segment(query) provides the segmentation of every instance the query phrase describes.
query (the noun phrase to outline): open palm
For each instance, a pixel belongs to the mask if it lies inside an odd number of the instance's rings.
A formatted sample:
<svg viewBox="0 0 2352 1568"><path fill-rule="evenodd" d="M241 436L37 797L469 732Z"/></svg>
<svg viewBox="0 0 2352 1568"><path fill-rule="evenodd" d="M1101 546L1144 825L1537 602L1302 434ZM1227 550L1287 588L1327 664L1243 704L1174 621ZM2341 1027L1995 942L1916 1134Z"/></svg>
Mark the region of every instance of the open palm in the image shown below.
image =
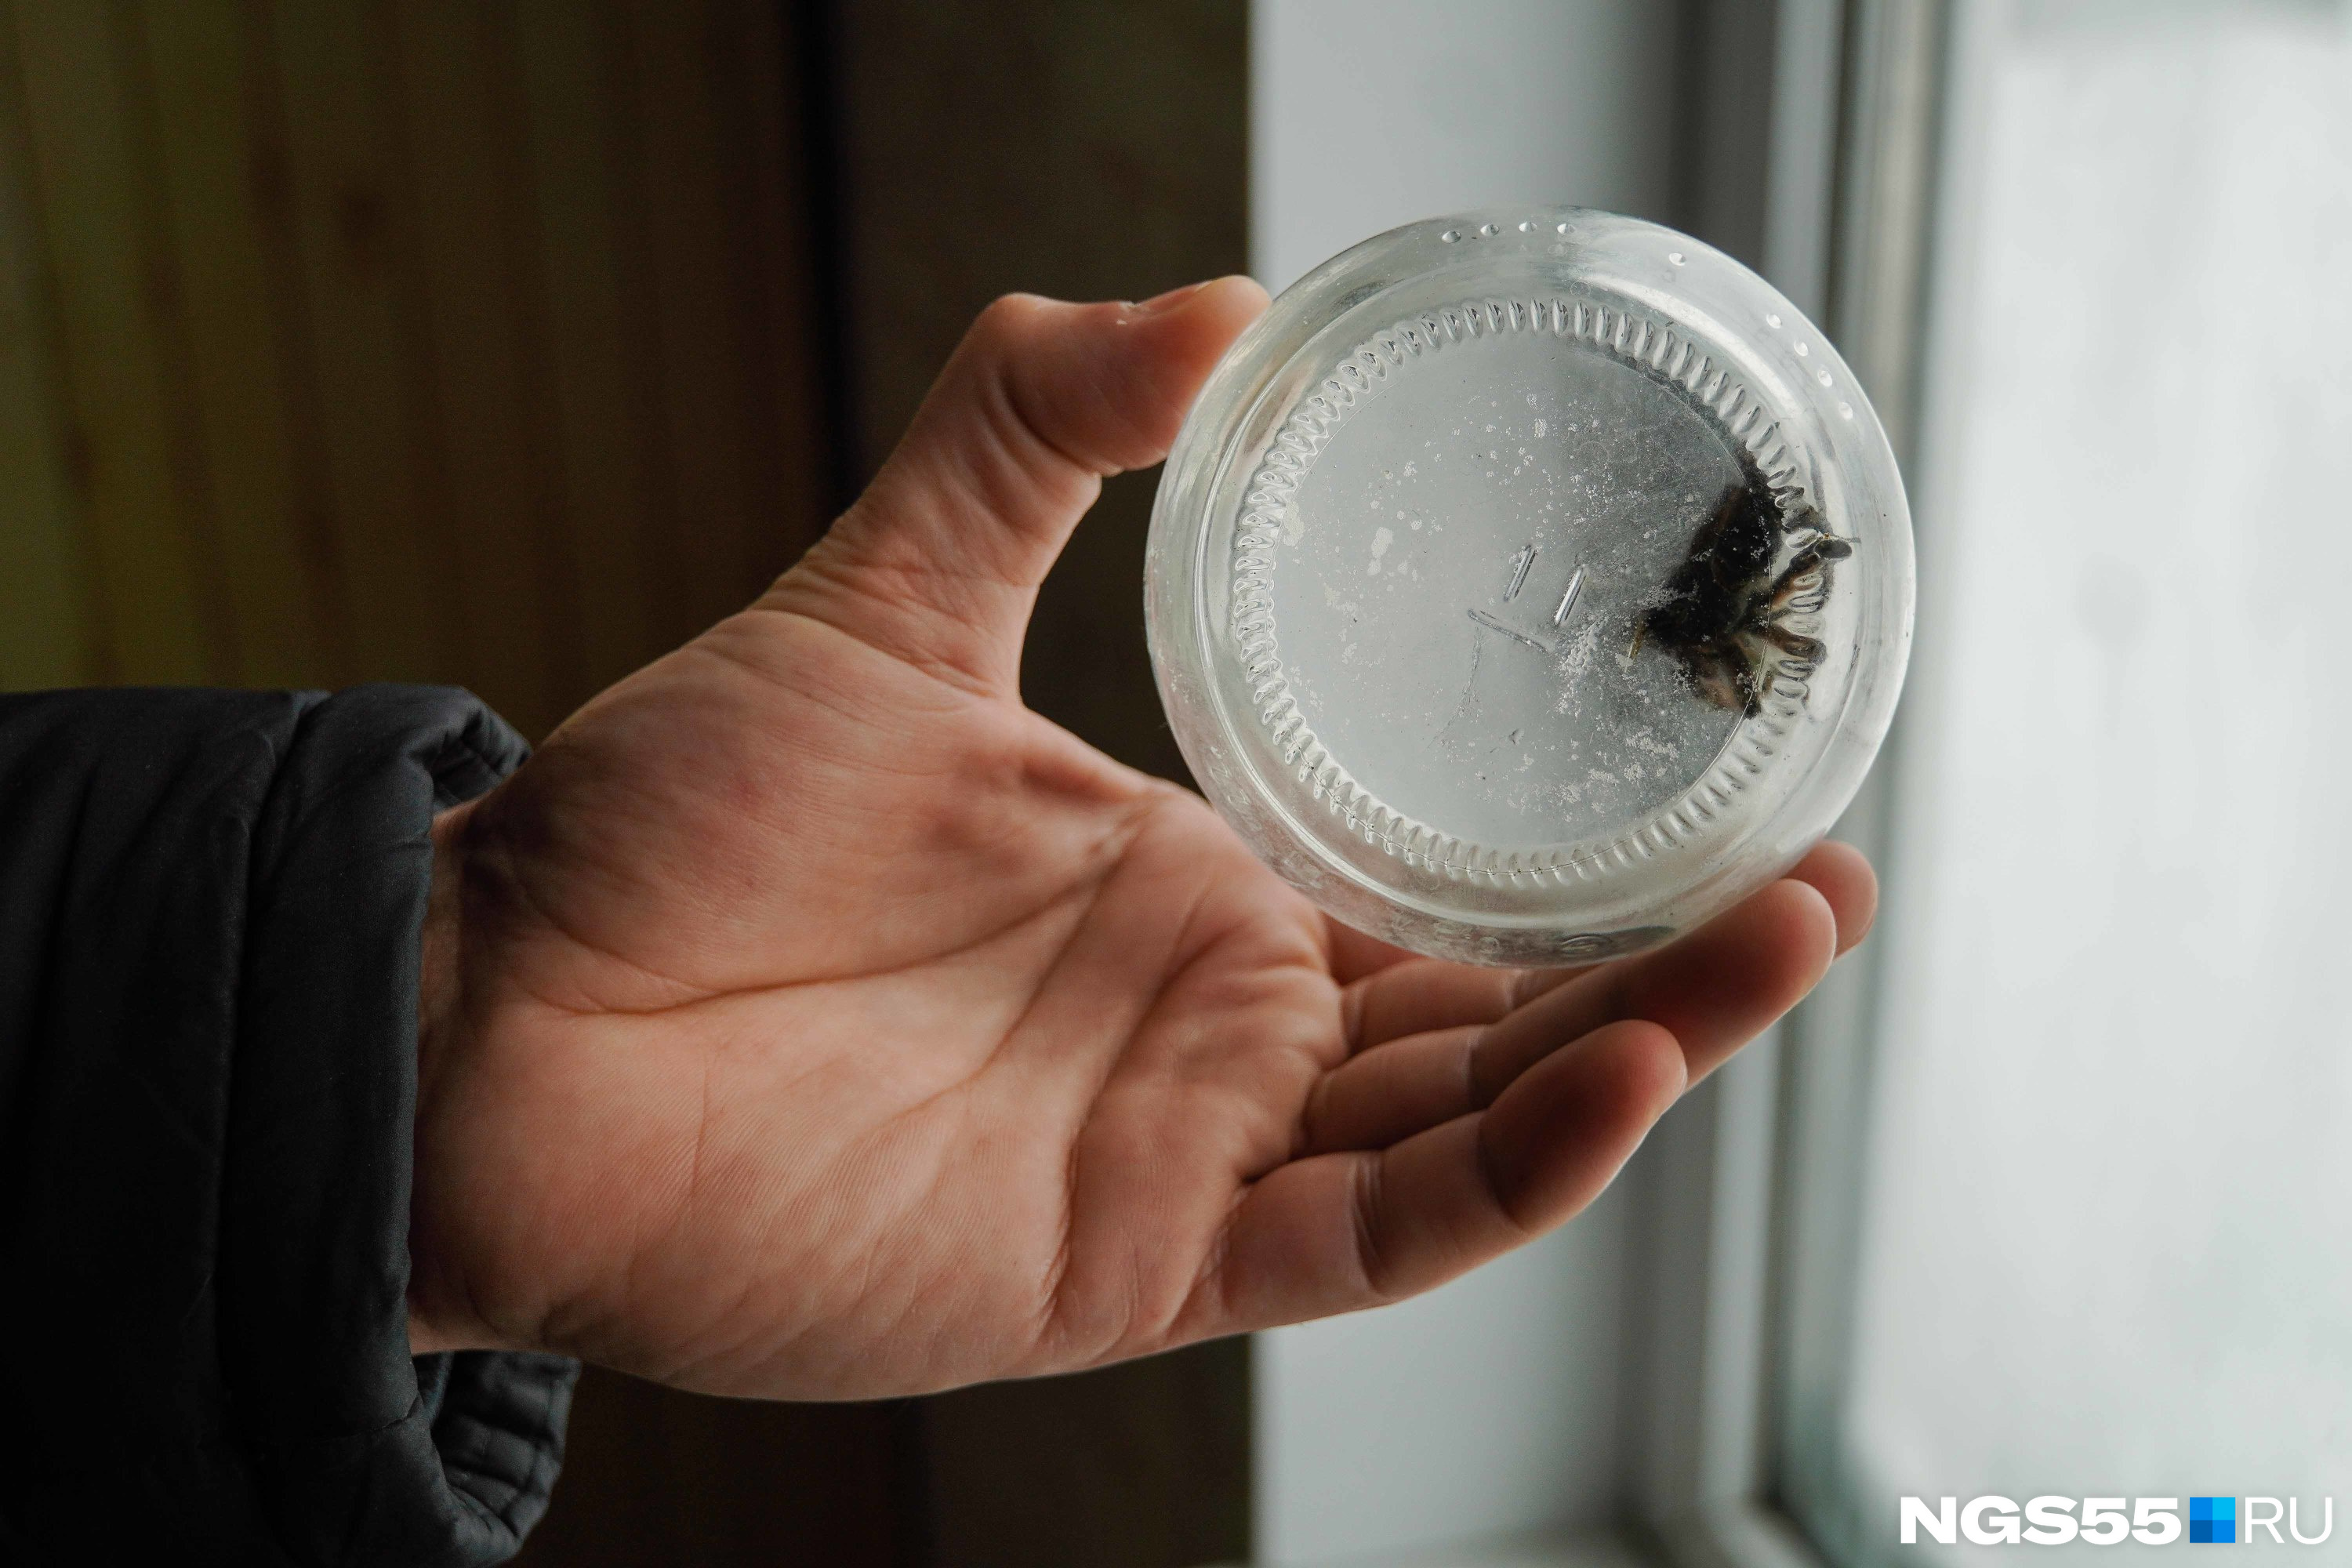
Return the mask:
<svg viewBox="0 0 2352 1568"><path fill-rule="evenodd" d="M1116 764L1020 705L1018 648L1036 586L1107 474L1159 459L1200 381L1264 296L1236 279L1136 307L1004 300L975 326L874 488L763 600L590 702L506 785L438 824L419 1118L413 1320L415 1344L553 1347L692 1388L790 1398L869 1397L1091 1365L1202 1338L1371 1305L1430 1287L1553 1226L1591 1200L1677 1093L1797 1000L1870 918L1869 868L1836 846L1675 948L1575 974L1517 974L1410 959L1332 925L1255 860L1196 796Z"/></svg>

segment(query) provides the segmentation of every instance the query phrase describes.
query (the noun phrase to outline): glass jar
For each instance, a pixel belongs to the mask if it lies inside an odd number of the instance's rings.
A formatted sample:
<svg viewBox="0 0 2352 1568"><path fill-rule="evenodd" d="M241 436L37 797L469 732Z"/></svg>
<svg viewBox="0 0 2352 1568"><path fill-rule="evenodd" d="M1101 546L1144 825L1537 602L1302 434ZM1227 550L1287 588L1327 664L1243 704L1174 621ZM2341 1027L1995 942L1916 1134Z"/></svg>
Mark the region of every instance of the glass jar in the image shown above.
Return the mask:
<svg viewBox="0 0 2352 1568"><path fill-rule="evenodd" d="M1906 670L1913 609L1913 552L1905 490L1883 429L1850 371L1822 333L1761 278L1719 251L1657 225L1594 211L1519 208L1415 223L1355 246L1286 289L1223 358L1181 427L1157 494L1146 566L1147 618L1154 665L1173 732L1210 802L1268 864L1345 924L1430 955L1524 966L1588 962L1662 943L1787 870L1850 802L1885 732Z"/></svg>

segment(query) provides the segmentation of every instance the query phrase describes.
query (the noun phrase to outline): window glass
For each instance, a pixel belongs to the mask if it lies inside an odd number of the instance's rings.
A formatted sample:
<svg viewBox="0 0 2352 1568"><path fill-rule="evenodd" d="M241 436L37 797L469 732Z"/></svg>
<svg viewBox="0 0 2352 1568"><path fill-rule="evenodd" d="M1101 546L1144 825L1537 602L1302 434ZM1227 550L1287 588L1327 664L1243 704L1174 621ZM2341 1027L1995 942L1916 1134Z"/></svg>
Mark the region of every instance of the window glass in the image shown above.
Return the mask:
<svg viewBox="0 0 2352 1568"><path fill-rule="evenodd" d="M1946 160L1956 199L1938 241L1922 490L1922 642L1899 759L1851 1359L1828 1444L1863 1526L1837 1552L1855 1562L1917 1560L1895 1543L1897 1496L2299 1496L2312 1533L2319 1499L2352 1478L2352 20L2341 5L2102 4L1963 8L1957 30ZM2337 1519L2334 1551L2352 1555L2352 1521Z"/></svg>

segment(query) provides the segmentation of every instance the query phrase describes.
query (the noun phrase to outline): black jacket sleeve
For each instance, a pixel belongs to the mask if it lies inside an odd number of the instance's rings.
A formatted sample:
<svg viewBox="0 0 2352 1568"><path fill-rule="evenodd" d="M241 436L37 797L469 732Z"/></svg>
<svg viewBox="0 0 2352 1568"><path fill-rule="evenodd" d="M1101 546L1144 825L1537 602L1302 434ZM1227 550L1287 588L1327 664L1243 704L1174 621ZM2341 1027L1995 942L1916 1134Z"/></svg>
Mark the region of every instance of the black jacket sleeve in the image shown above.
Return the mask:
<svg viewBox="0 0 2352 1568"><path fill-rule="evenodd" d="M0 1464L0 1559L28 1563L471 1564L503 1561L545 1508L577 1366L559 1357L480 1353L411 1359L404 1323L419 957L433 812L488 789L524 755L516 735L469 696L445 689L373 687L336 695L132 690L0 697L0 1412L20 1438L19 1458Z"/></svg>

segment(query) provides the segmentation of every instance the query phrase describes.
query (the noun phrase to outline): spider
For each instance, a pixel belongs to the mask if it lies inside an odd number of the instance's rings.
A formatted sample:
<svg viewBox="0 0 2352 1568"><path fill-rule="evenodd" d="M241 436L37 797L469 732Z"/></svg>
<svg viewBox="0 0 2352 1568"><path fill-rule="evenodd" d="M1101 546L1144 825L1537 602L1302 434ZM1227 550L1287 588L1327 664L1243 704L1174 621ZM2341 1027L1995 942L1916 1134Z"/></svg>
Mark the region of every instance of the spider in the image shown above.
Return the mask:
<svg viewBox="0 0 2352 1568"><path fill-rule="evenodd" d="M1667 578L1660 598L1637 616L1633 652L1651 637L1680 663L1696 694L1715 707L1754 716L1772 687L1779 665L1774 650L1795 660L1816 664L1826 651L1820 640L1794 630L1790 619L1818 607L1830 584L1832 563L1852 555L1853 542L1824 532L1819 514L1808 506L1787 518L1767 479L1745 451L1739 454L1742 479L1726 487L1707 520L1694 535L1686 557ZM1792 536L1809 536L1776 573L1783 545Z"/></svg>

